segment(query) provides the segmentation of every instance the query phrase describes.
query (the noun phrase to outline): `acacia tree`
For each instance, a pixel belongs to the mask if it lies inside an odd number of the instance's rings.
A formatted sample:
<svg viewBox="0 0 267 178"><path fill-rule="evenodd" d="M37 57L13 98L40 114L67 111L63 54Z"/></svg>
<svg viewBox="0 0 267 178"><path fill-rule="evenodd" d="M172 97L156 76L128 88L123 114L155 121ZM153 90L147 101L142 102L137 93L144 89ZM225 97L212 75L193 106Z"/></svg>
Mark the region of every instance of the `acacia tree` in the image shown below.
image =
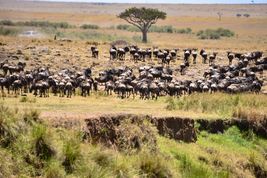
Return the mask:
<svg viewBox="0 0 267 178"><path fill-rule="evenodd" d="M164 20L166 17L166 13L158 10L159 9L145 8L146 7L138 8L135 7L127 9L126 10L118 15L118 17L125 20L129 23L135 26L142 31L142 40L145 44L147 41L147 33L150 27L157 22L158 19L160 19Z"/></svg>

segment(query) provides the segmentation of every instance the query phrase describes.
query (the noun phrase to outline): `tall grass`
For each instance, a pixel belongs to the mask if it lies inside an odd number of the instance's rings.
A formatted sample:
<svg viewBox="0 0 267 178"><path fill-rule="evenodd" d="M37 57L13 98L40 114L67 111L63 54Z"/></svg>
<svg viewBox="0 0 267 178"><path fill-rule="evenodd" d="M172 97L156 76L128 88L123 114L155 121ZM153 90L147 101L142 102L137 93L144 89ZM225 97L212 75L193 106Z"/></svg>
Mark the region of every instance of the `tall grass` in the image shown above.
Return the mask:
<svg viewBox="0 0 267 178"><path fill-rule="evenodd" d="M166 109L170 108L174 108L182 110L195 112L206 113L210 113L218 115L220 117L229 118L236 117L248 119L254 117L254 119L258 118L262 118L266 117L267 109L266 96L264 95L244 94L240 95L240 94L231 95L220 93L212 94L201 94L194 94L187 96L183 96L175 100L174 99L174 103L169 101L167 104Z"/></svg>
<svg viewBox="0 0 267 178"><path fill-rule="evenodd" d="M77 140L70 139L70 140L64 143L63 151L64 159L64 160L62 164L64 166L66 173L72 173L77 167L79 162L78 162L81 156L80 146L78 142L75 141Z"/></svg>

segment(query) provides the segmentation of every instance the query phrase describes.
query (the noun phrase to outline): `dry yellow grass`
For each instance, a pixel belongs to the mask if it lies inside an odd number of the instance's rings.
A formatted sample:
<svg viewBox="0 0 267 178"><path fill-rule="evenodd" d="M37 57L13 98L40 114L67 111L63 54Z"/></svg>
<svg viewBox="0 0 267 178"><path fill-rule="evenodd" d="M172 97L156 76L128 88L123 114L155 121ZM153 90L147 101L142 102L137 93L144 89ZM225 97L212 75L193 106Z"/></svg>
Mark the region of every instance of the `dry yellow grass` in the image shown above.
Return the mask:
<svg viewBox="0 0 267 178"><path fill-rule="evenodd" d="M89 97L84 97L76 96L70 99L66 98L61 98L57 96L51 96L48 98L41 98L37 97L35 102L20 102L20 97L16 98L12 97L2 99L2 103L13 108L17 108L20 110L33 110L35 109L41 111L41 117L48 119L80 119L91 118L95 116L99 116L105 114L139 114L156 116L163 117L173 116L195 118L218 118L219 116L215 114L204 113L188 111L176 110L170 111L166 110L166 97L161 98L157 101L151 100L140 100L139 98L133 99L132 98L126 99L120 99L115 96L102 96L94 95ZM31 100L35 97L29 94L28 98Z"/></svg>

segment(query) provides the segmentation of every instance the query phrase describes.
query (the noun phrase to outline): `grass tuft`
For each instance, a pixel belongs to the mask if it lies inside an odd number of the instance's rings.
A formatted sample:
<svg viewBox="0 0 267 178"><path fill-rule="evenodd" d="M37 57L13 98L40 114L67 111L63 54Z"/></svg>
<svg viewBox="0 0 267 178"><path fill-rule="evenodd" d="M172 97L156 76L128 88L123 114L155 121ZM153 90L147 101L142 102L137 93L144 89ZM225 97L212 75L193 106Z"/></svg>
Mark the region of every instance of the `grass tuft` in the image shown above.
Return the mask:
<svg viewBox="0 0 267 178"><path fill-rule="evenodd" d="M152 177L165 178L172 177L172 173L168 160L161 156L157 154L142 152L139 156L139 160L138 165L140 170L140 174L145 177Z"/></svg>
<svg viewBox="0 0 267 178"><path fill-rule="evenodd" d="M64 156L64 160L62 164L64 166L66 173L70 174L71 173L78 167L78 162L81 157L80 145L79 144L76 140L72 139L70 139L64 143L63 152Z"/></svg>

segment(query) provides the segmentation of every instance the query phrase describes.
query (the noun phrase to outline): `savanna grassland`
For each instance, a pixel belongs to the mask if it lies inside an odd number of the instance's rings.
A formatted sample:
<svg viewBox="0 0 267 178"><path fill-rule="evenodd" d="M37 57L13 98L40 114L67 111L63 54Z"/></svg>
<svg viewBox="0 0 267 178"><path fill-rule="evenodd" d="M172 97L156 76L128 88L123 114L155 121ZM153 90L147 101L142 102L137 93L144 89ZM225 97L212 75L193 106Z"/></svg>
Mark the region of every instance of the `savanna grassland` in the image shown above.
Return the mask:
<svg viewBox="0 0 267 178"><path fill-rule="evenodd" d="M262 90L259 94L249 93L234 94L218 93L198 93L177 97L160 97L156 100L140 100L139 96L122 99L114 95L107 95L103 90L104 86L99 86L100 91L91 93L89 97L81 97L79 91L71 98L54 96L50 93L49 97L43 98L29 94L22 96L11 93L4 96L1 92L0 105L0 177L89 177L93 178L118 177L122 178L129 177L199 177L257 177L262 178L267 176L267 136L262 134L266 131L267 105L267 73L256 74L263 82ZM131 44L135 44L141 47L179 48L177 60L171 62L170 66L174 71L175 79L202 79L204 71L210 67L201 63L201 57L197 57L197 64L190 66L185 75L180 75L178 68L182 61L184 48L205 48L209 54L215 51L219 53L215 64L224 65L228 64L226 52L230 50L243 53L258 50L267 55L267 5L198 5L176 4L172 5L162 4L152 5L146 3L146 7L159 8L167 13L167 18L158 22L155 29L163 32L148 32L148 44L141 43L141 33L131 29L123 29L127 23L116 17L120 12L129 7L135 6L140 7L145 5L139 4L67 3L0 0L0 61L10 58L15 58L11 61L15 64L19 61L26 62L26 70L46 66L53 72L65 69L81 71L88 67L92 68L92 74L95 78L101 70L122 66L130 66L136 73L140 66L161 64L157 59L152 59L135 63L126 56L126 61L109 61L109 53L110 43L117 40L123 40ZM138 122L123 121L115 127L111 122L109 127L94 131L103 137L94 142L88 133L89 127L85 121L91 118L99 118L103 115L114 116L119 114L134 114L143 117L147 115L160 118L170 117L182 119L189 118L192 123L191 128L183 128L181 132L186 137L189 132L195 134L196 138L193 142L177 141L174 136L159 133L156 126L145 120ZM203 119L208 122L215 123L215 127L220 127L216 122L240 119L240 124L228 126L223 125L223 132L213 133L207 129L202 129L198 121ZM213 29L220 28L230 30L229 37L220 37L220 39L202 39L197 35L200 30ZM98 45L100 54L98 59L93 59L89 48L94 44ZM31 30L37 31L38 35L34 38L22 36L23 32ZM116 138L105 140L107 136L114 134ZM222 20L218 18L217 12L222 12ZM89 25L85 28L80 27L85 24ZM254 123L247 127L246 123ZM56 34L58 40L53 40ZM250 17L243 17L247 13ZM95 123L101 125L103 121ZM236 16L241 13L241 17Z"/></svg>

